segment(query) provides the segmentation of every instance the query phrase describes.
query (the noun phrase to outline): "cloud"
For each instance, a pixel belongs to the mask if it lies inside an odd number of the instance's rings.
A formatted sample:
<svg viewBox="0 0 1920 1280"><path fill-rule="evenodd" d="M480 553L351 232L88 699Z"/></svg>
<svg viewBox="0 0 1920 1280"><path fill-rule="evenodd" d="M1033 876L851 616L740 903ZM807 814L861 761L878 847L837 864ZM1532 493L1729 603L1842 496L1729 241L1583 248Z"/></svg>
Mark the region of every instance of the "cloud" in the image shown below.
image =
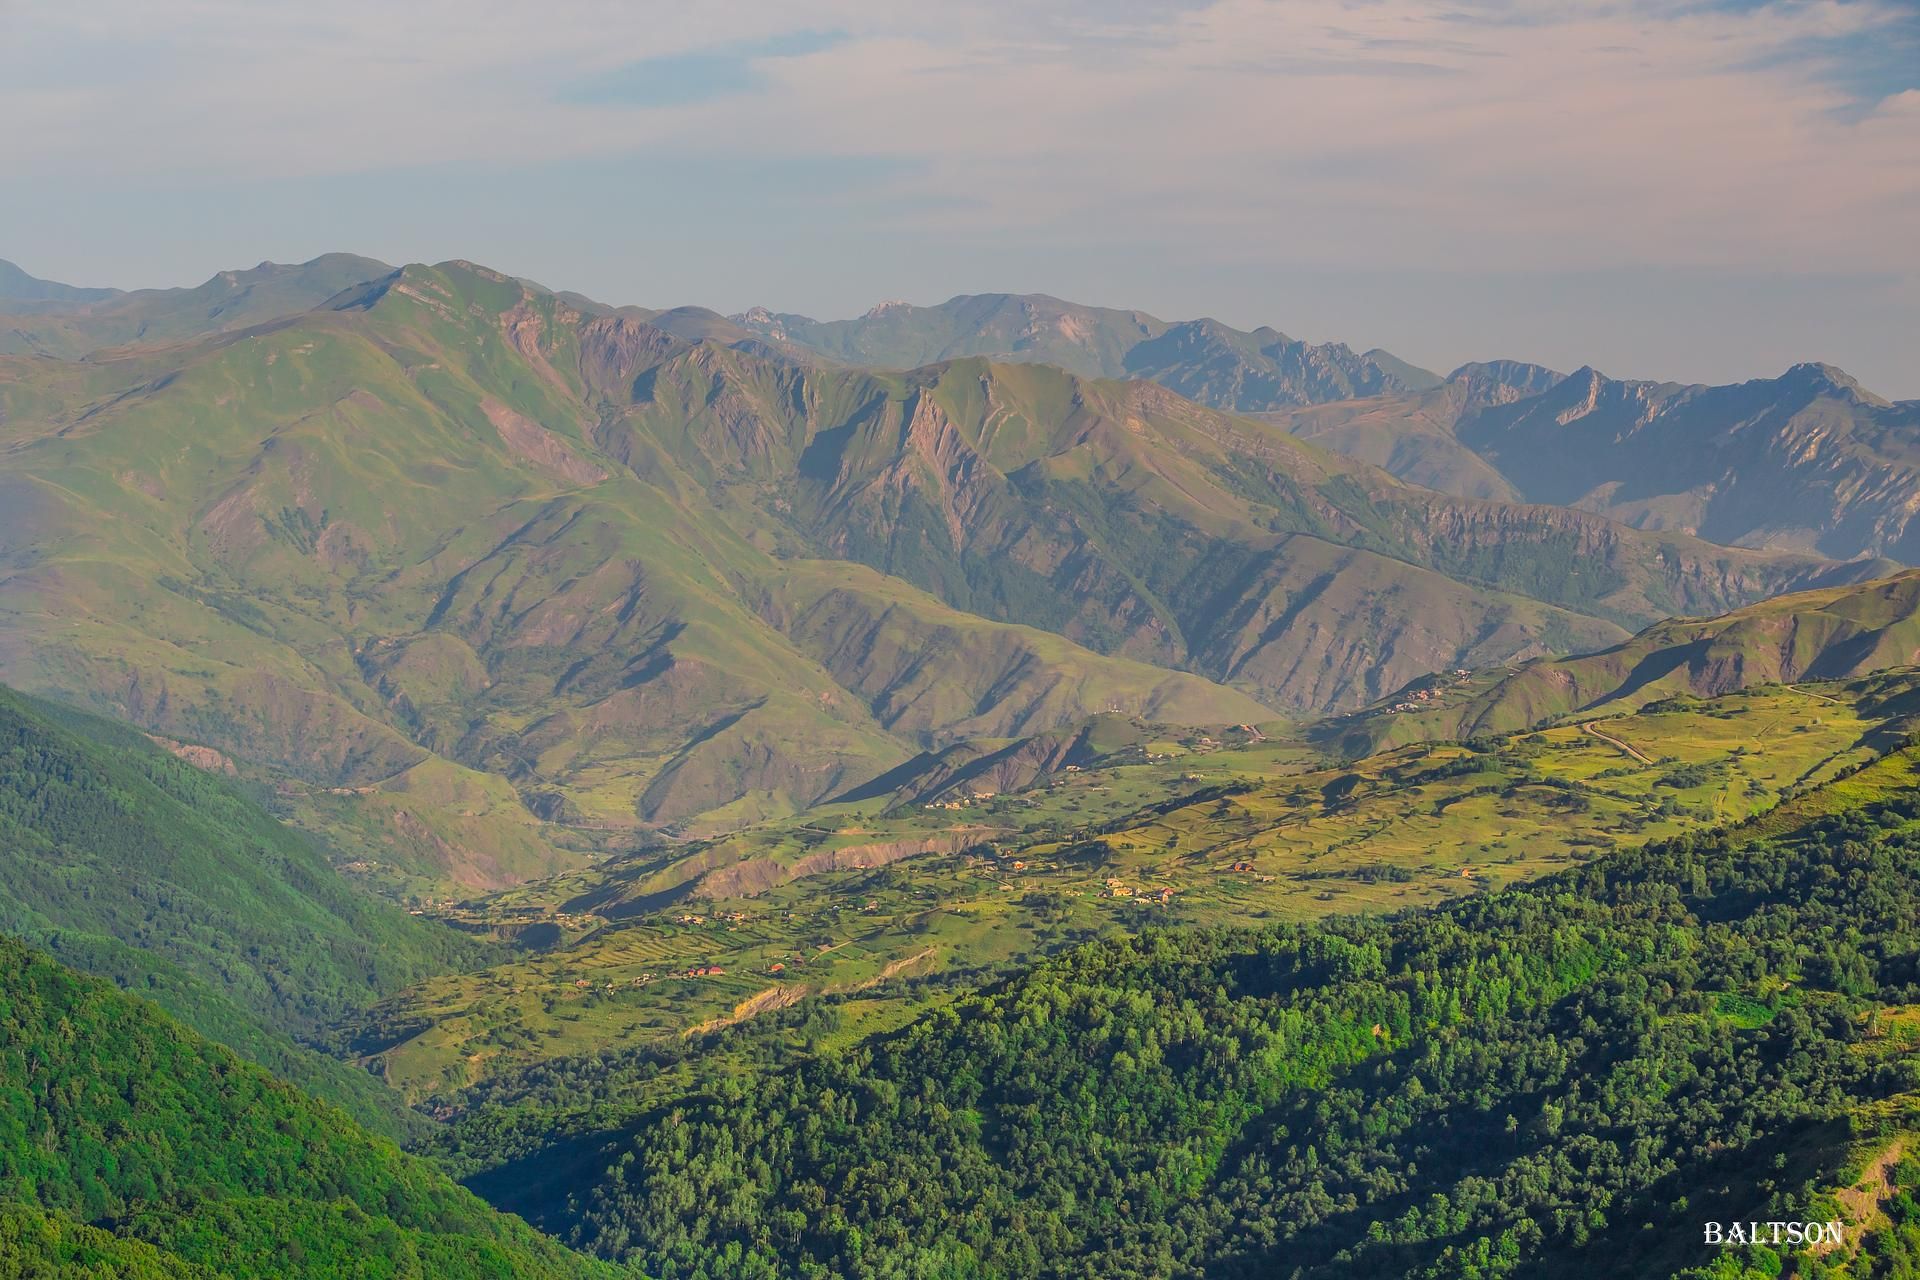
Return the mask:
<svg viewBox="0 0 1920 1280"><path fill-rule="evenodd" d="M393 171L412 166L529 164L694 153L864 165L870 185L841 194L856 215L891 233L1137 247L1180 239L1227 263L1602 269L1619 264L1813 271L1920 271L1920 87L1897 51L1914 47L1915 8L1901 0L1716 4L1613 0L1284 0L1054 5L959 0L937 7L827 0L701 5L558 0L545 4L337 1L326 6L197 0L162 7L122 0L77 6L30 1L0 10L0 113L32 124L0 136L0 161L17 179L109 174L181 182Z"/></svg>
<svg viewBox="0 0 1920 1280"><path fill-rule="evenodd" d="M843 33L796 32L709 50L642 59L564 87L558 97L558 102L594 106L654 107L689 104L763 88L766 82L760 64L768 59L803 56L830 48L846 39Z"/></svg>

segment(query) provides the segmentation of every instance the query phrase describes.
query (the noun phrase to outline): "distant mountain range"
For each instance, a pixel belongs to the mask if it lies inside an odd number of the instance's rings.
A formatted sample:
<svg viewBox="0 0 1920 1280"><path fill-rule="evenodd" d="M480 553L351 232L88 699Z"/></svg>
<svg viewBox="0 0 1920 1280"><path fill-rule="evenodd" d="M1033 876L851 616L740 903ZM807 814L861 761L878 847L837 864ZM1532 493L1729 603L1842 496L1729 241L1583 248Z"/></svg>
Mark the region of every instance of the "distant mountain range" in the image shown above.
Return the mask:
<svg viewBox="0 0 1920 1280"><path fill-rule="evenodd" d="M1642 528L1685 532L1727 545L1802 551L1833 557L1880 556L1920 564L1920 401L1889 403L1828 364L1801 364L1778 377L1719 387L1610 379L1588 367L1571 374L1514 361L1472 362L1443 377L1381 351L1299 341L1268 327L1243 332L1211 319L1169 322L1143 312L1085 306L1044 295L967 294L930 308L890 301L853 320L826 322L758 307L730 318L700 307L611 307L573 293L559 296L588 315L624 317L683 338L797 361L907 370L970 356L1055 366L1084 377L1146 379L1209 407L1266 417L1286 430L1415 483L1463 497L1571 506ZM189 339L297 313L392 269L372 259L334 253L303 264L224 272L192 290L79 289L34 277L0 261L0 351L74 357L126 343Z"/></svg>
<svg viewBox="0 0 1920 1280"><path fill-rule="evenodd" d="M229 330L305 311L350 286L392 271L386 264L349 254L330 254L299 265L263 263L252 269L222 272L197 287L127 291L112 289L82 289L34 278L10 262L0 260L0 354L38 354L70 359L127 343L177 341Z"/></svg>
<svg viewBox="0 0 1920 1280"><path fill-rule="evenodd" d="M122 295L120 290L108 288L82 288L37 278L10 262L0 259L0 306L30 306L43 304L70 305L102 301Z"/></svg>
<svg viewBox="0 0 1920 1280"><path fill-rule="evenodd" d="M1866 552L1907 553L1913 415L1818 364L1731 389L1638 384L1501 362L1431 376L1381 353L997 294L844 323L609 305L461 261L399 267L338 255L162 291L87 290L0 274L0 884L0 1276L194 1280L795 1275L1543 1275L1904 1274L1919 1248L1920 1104L1912 1063L1920 874L1920 571ZM1742 1216L1832 1221L1822 1256L1701 1251L1697 1224Z"/></svg>
<svg viewBox="0 0 1920 1280"><path fill-rule="evenodd" d="M828 322L757 308L731 318L734 323L773 342L791 344L845 363L903 369L971 356L1049 364L1089 377L1149 379L1211 407L1247 412L1431 388L1442 379L1378 349L1358 354L1342 343L1309 344L1267 327L1244 332L1210 319L1169 323L1143 312L1082 306L1045 295L986 294L956 297L933 308L886 302L856 320Z"/></svg>
<svg viewBox="0 0 1920 1280"><path fill-rule="evenodd" d="M1920 401L1887 402L1833 366L1800 364L1778 377L1719 387L1614 380L1586 367L1568 376L1534 366L1505 362L1464 366L1438 387L1269 414L1267 419L1304 438L1383 467L1404 479L1461 495L1550 503L1592 511L1640 528L1684 531L1729 545L1795 549L1835 556L1880 555L1920 564Z"/></svg>
<svg viewBox="0 0 1920 1280"><path fill-rule="evenodd" d="M572 866L578 839L653 823L713 829L809 805L955 740L1032 735L1108 711L1185 723L1234 723L1362 706L1427 671L1600 648L1669 613L1718 611L1796 587L1868 577L1889 565L1720 547L1560 508L1449 498L1144 382L1090 380L1047 366L967 358L896 374L795 359L781 340L692 309L661 313L592 305L465 262L391 271L296 314L228 332L197 300L172 314L215 331L183 344L0 362L0 674L20 687L62 695L300 780L289 801L310 825L386 851L373 873L482 887ZM350 262L265 271L287 297ZM240 295L267 306L261 280Z"/></svg>
<svg viewBox="0 0 1920 1280"><path fill-rule="evenodd" d="M1682 531L1731 545L1800 550L1841 557L1875 554L1920 563L1920 402L1888 403L1830 365L1808 363L1777 377L1722 387L1614 380L1586 367L1571 375L1511 360L1469 364L1442 378L1377 349L1359 353L1340 343L1312 346L1265 327L1246 333L1209 319L1170 323L1140 312L1086 307L1042 295L961 296L935 307L885 303L856 320L828 322L758 309L731 318L752 333L848 363L910 367L966 356L1051 363L1089 376L1147 378L1212 408L1265 415L1289 431L1414 482L1461 496L1577 507L1642 528Z"/></svg>

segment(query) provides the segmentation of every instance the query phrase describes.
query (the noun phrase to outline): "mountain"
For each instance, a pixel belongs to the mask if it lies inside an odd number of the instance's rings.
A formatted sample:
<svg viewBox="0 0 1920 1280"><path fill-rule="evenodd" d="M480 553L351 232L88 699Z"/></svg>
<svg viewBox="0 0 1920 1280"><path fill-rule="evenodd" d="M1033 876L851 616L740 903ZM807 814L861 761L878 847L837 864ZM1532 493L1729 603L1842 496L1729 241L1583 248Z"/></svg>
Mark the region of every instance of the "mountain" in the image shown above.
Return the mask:
<svg viewBox="0 0 1920 1280"><path fill-rule="evenodd" d="M1762 683L1832 680L1920 662L1920 569L1883 579L1836 588L1787 594L1712 618L1676 617L1653 625L1624 643L1590 655L1540 660L1485 674L1465 692L1414 702L1401 695L1361 716L1329 722L1319 736L1361 744L1349 749L1372 750L1384 743L1509 732L1579 714L1613 715L1678 695L1708 697Z"/></svg>
<svg viewBox="0 0 1920 1280"><path fill-rule="evenodd" d="M1465 497L1524 502L1527 496L1496 466L1462 442L1455 430L1461 421L1483 410L1540 394L1565 376L1539 366L1507 361L1463 366L1441 384L1412 394L1372 396L1262 414L1263 419L1317 445L1382 468L1407 482Z"/></svg>
<svg viewBox="0 0 1920 1280"><path fill-rule="evenodd" d="M385 1126L397 1123L393 1102L364 1074L304 1048L341 1018L415 980L480 961L487 952L467 939L365 896L341 879L308 840L279 824L223 774L218 753L171 743L172 753L128 728L0 690L0 933L30 942L69 964L146 995L200 1032Z"/></svg>
<svg viewBox="0 0 1920 1280"><path fill-rule="evenodd" d="M1431 387L1441 379L1379 350L1356 353L1342 343L1311 345L1266 327L1245 333L1211 319L1169 323L1142 312L1088 307L1043 295L990 294L956 297L936 307L921 307L899 302L882 303L857 320L826 322L757 308L731 318L733 322L772 341L800 347L849 364L907 369L970 356L1053 365L1084 376L1148 378L1200 403L1241 413Z"/></svg>
<svg viewBox="0 0 1920 1280"><path fill-rule="evenodd" d="M0 308L19 304L44 304L63 305L99 302L119 296L119 290L99 288L81 288L34 277L13 263L0 258Z"/></svg>
<svg viewBox="0 0 1920 1280"><path fill-rule="evenodd" d="M628 310L590 309L470 263L394 271L294 317L173 347L0 363L0 674L20 688L57 692L170 737L218 748L280 781L294 815L354 851L355 868L401 890L486 889L573 867L642 827L735 824L798 810L966 737L1031 735L1107 712L1214 725L1360 706L1427 672L1607 646L1660 615L1723 610L1785 589L1872 575L1875 565L1725 548L1561 509L1449 498L1306 445L1273 426L1203 408L1161 387L971 358L895 374L801 362L729 330L695 342Z"/></svg>
<svg viewBox="0 0 1920 1280"><path fill-rule="evenodd" d="M8 274L9 264L0 263L0 354L37 354L72 359L128 343L178 341L231 330L302 312L352 286L387 274L393 269L377 261L348 254L329 254L298 265L263 263L249 270L223 271L197 287L122 292L115 290L77 290Z"/></svg>
<svg viewBox="0 0 1920 1280"><path fill-rule="evenodd" d="M437 1170L179 1025L153 1005L67 970L10 940L0 939L0 1267L7 1275L192 1277L196 1280L319 1280L348 1275L407 1275L429 1280L611 1278L616 1271L579 1257L488 1207Z"/></svg>
<svg viewBox="0 0 1920 1280"><path fill-rule="evenodd" d="M1603 514L1640 528L1683 531L1726 544L1920 562L1920 401L1889 403L1828 364L1799 364L1780 376L1723 387L1614 380L1588 367L1564 377L1530 365L1465 365L1440 387L1273 414L1270 420L1316 443L1387 468L1402 478L1463 495L1552 503Z"/></svg>
<svg viewBox="0 0 1920 1280"><path fill-rule="evenodd" d="M1920 919L1920 844L1910 751L1847 779L1841 817L1777 814L1751 827L1660 842L1526 885L1427 910L1248 929L1160 929L1081 947L927 1011L899 1030L808 1057L737 1057L657 1093L616 1124L511 1160L475 1185L576 1245L676 1276L723 1252L745 1273L999 1276L1598 1277L1903 1274L1912 1267L1920 1100L1912 1057L1915 919ZM1835 1221L1837 1238L1817 1250L1722 1251L1702 1245L1701 1222ZM528 1101L562 1102L577 1086L563 1066L530 1085Z"/></svg>

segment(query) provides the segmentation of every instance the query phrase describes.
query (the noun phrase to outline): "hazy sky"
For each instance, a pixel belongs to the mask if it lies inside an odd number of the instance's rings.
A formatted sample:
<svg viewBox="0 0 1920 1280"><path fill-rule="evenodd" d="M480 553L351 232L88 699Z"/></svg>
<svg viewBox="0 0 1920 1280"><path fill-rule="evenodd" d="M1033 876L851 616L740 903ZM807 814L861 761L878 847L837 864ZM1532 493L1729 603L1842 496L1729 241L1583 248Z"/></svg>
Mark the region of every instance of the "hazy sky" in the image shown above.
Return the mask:
<svg viewBox="0 0 1920 1280"><path fill-rule="evenodd" d="M198 282L218 269L347 249L393 261L465 257L609 301L851 315L886 297L933 303L959 292L1030 291L1374 346L1441 370L1467 359L1509 356L1630 376L1727 381L1824 358L1894 397L1920 397L1920 0L1793 3L1542 0L1223 0L1219 3L780 0L776 3L437 0L0 2L0 255L51 279L127 287Z"/></svg>

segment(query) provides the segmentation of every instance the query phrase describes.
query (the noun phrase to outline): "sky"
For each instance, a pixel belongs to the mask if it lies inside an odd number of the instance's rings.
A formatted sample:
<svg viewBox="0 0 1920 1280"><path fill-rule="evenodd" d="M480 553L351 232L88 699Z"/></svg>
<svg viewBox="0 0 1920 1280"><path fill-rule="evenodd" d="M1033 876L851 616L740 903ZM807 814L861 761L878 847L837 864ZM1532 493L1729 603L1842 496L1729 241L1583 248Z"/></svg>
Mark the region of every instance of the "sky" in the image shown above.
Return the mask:
<svg viewBox="0 0 1920 1280"><path fill-rule="evenodd" d="M347 250L398 263L462 257L614 303L853 316L885 298L932 303L963 292L1022 291L1375 347L1442 371L1469 359L1516 358L1631 377L1717 382L1772 375L1798 360L1827 360L1891 398L1920 397L1920 0L1656 3L1651 0L941 0L679 0L407 0L0 1L0 257L69 284L139 287L197 283L218 270Z"/></svg>

